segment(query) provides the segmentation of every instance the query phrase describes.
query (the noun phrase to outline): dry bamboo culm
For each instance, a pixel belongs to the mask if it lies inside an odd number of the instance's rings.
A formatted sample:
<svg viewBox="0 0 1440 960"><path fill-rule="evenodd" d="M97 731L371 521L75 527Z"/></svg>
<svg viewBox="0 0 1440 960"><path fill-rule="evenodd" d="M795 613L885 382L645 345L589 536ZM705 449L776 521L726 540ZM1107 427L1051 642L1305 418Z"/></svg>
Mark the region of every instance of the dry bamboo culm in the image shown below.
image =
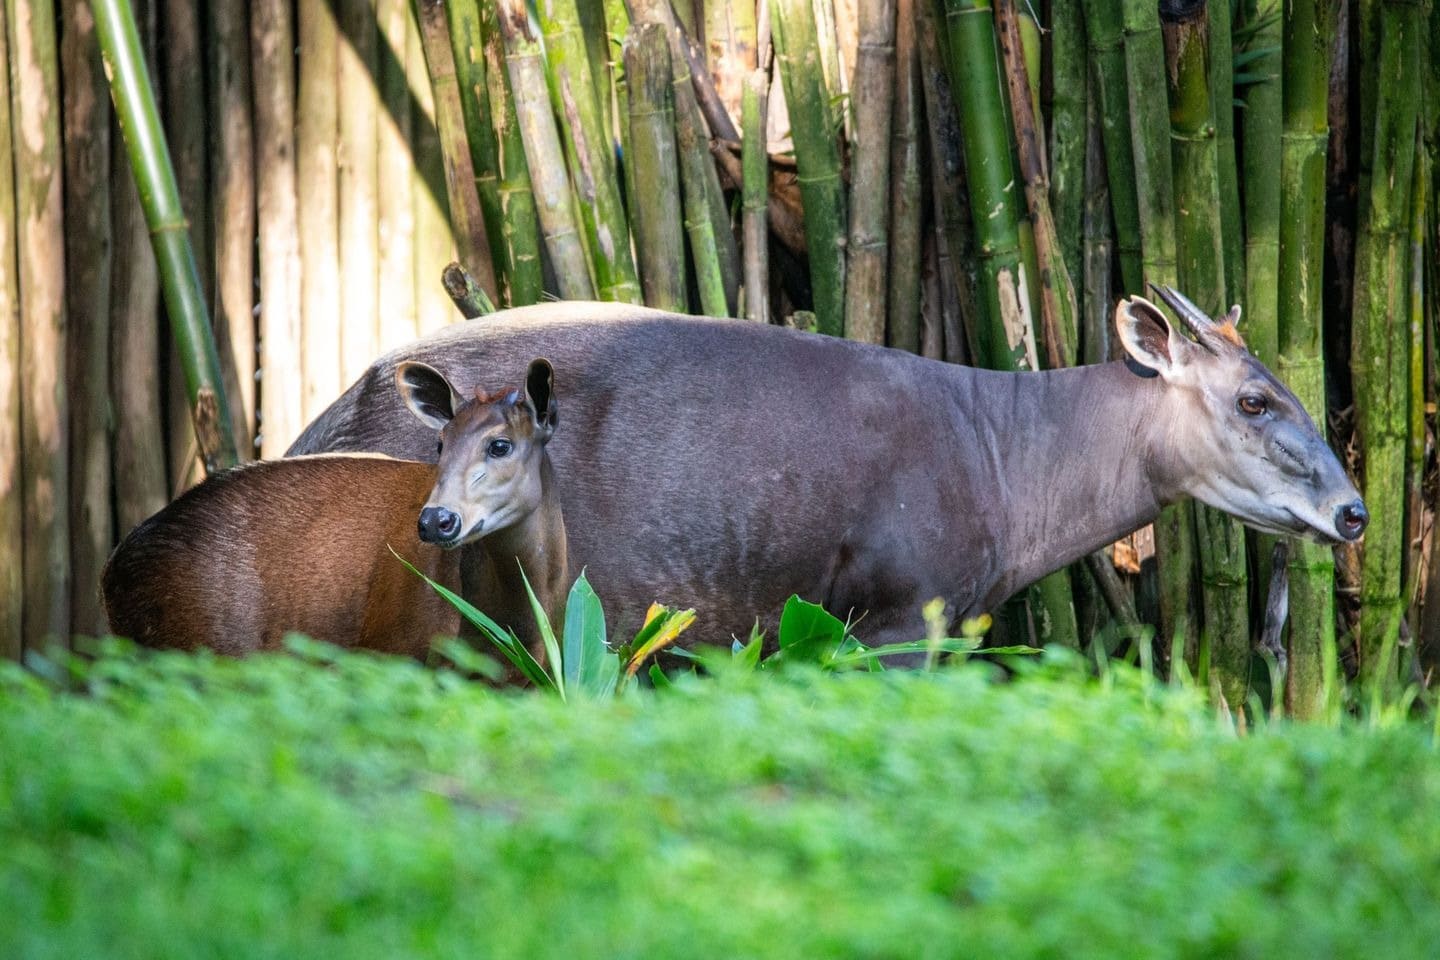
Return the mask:
<svg viewBox="0 0 1440 960"><path fill-rule="evenodd" d="M1440 108L1433 5L1398 1L1362 5L1353 23L1333 0L1087 0L1031 6L1011 0L544 0L264 0L212 9L193 0L5 0L0 136L0 472L0 648L7 657L104 626L95 581L115 539L225 458L215 444L228 431L240 456L278 456L377 354L473 313L550 298L607 299L804 327L962 363L1025 370L1110 359L1113 303L1152 282L1177 285L1209 311L1245 305L1245 337L1349 456L1374 518L1362 546L1343 551L1253 536L1222 516L1184 504L1166 510L1152 531L1026 590L998 620L1007 637L1153 660L1163 674L1195 676L1234 710L1273 693L1257 680L1255 636L1283 666L1283 706L1295 716L1332 716L1350 679L1381 697L1440 665L1438 560L1426 546L1437 494L1426 418L1435 405L1433 215ZM175 256L152 254L145 166L111 130L125 94L106 82L94 9L125 12L136 58L154 78L180 202L161 232L188 225L200 322L172 327ZM1261 598L1287 572L1288 622L1267 624ZM193 390L196 351L215 350L217 375Z"/></svg>

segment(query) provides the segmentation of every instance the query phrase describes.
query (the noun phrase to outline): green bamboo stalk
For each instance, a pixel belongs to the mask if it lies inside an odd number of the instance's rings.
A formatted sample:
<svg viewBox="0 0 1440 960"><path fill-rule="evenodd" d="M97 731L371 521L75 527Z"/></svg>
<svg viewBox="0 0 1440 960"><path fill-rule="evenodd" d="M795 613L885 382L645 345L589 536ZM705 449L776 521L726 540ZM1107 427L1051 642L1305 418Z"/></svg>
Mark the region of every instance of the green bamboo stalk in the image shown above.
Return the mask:
<svg viewBox="0 0 1440 960"><path fill-rule="evenodd" d="M492 113L486 70L481 12L478 0L446 0L445 6L465 130L474 176L501 302L509 303L510 278L514 271L511 246L504 239L505 220L500 206L499 189L499 148L494 128L490 121Z"/></svg>
<svg viewBox="0 0 1440 960"><path fill-rule="evenodd" d="M220 376L219 360L211 330L175 180L128 0L95 0L94 9L98 36L104 56L119 125L126 142L160 270L165 305L179 351L192 408L200 454L208 472L232 465L238 460L228 403Z"/></svg>
<svg viewBox="0 0 1440 960"><path fill-rule="evenodd" d="M340 338L340 288L338 238L338 179L336 151L339 125L337 81L339 34L330 0L298 0L296 9L299 46L304 55L298 57L298 97L296 110L297 188L299 192L299 249L301 264L301 352L303 421L318 416L341 391L341 362L336 347Z"/></svg>
<svg viewBox="0 0 1440 960"><path fill-rule="evenodd" d="M593 85L596 92L599 109L599 124L606 137L607 157L613 178L617 172L614 160L614 141L618 128L612 95L615 79L612 74L612 61L618 61L621 55L620 47L611 50L607 33L606 14L602 3L595 0L577 0L581 36L584 40Z"/></svg>
<svg viewBox="0 0 1440 960"><path fill-rule="evenodd" d="M1010 113L1029 218L1033 226L1038 271L1035 276L1041 294L1040 329L1047 366L1053 369L1074 364L1077 359L1076 334L1076 298L1070 275L1061 250L1049 204L1049 186L1042 147L1043 130L1034 111L1025 57L1021 56L1021 21L1013 0L997 0L995 12L999 40L1012 107Z"/></svg>
<svg viewBox="0 0 1440 960"><path fill-rule="evenodd" d="M1325 167L1327 148L1327 87L1336 16L1332 0L1287 0L1283 7L1284 80L1279 231L1279 355L1276 371L1302 402L1321 431L1326 431L1325 379L1321 321L1325 211ZM1335 622L1333 554L1329 548L1301 541L1293 545L1289 558L1291 609L1285 700L1286 711L1298 718L1316 717L1325 709L1325 678L1335 670Z"/></svg>
<svg viewBox="0 0 1440 960"><path fill-rule="evenodd" d="M852 172L849 210L850 218L846 261L844 330L848 338L878 344L885 342L889 226L891 127L894 89L896 9L894 0L859 0L859 44L852 98L855 121L851 158Z"/></svg>
<svg viewBox="0 0 1440 960"><path fill-rule="evenodd" d="M1413 636L1419 636L1420 614L1417 601L1423 576L1424 490L1426 435L1426 396L1425 275L1426 233L1429 220L1430 161L1422 132L1418 132L1411 192L1411 219L1409 239L1409 365L1408 442L1406 454L1406 516L1405 537L1406 551L1402 573L1405 588L1403 597Z"/></svg>
<svg viewBox="0 0 1440 960"><path fill-rule="evenodd" d="M551 112L539 42L531 30L524 0L497 0L498 20L515 107L541 229L563 299L594 299L595 294L571 196L559 135Z"/></svg>
<svg viewBox="0 0 1440 960"><path fill-rule="evenodd" d="M845 225L847 221L838 150L814 14L809 0L775 0L771 10L776 58L790 115L802 200L815 313L821 333L840 335L844 332L845 276Z"/></svg>
<svg viewBox="0 0 1440 960"><path fill-rule="evenodd" d="M260 310L259 323L260 368L265 381L260 396L260 456L267 459L281 456L301 430L302 386L299 345L301 340L299 253L296 238L298 226L295 155L295 100L294 33L292 5L285 0L254 0L250 6L251 75L266 78L254 91L254 128Z"/></svg>
<svg viewBox="0 0 1440 960"><path fill-rule="evenodd" d="M611 135L603 128L599 89L592 76L587 50L581 31L576 0L540 0L537 9L544 40L547 70L554 110L558 117L568 165L589 250L598 295L601 299L635 303L642 301L631 252L629 231L615 176Z"/></svg>
<svg viewBox="0 0 1440 960"><path fill-rule="evenodd" d="M702 311L711 316L725 316L729 314L725 277L721 267L722 239L716 230L710 200L709 180L714 170L708 147L708 140L691 85L687 66L683 77L677 76L673 43L671 53L672 80L671 97L675 112L677 150L679 154L685 229L688 237Z"/></svg>
<svg viewBox="0 0 1440 960"><path fill-rule="evenodd" d="M921 112L923 108L916 31L915 0L897 0L896 16L895 99L891 138L890 249L888 303L887 344L892 347L918 353L921 348L920 307L922 248Z"/></svg>
<svg viewBox="0 0 1440 960"><path fill-rule="evenodd" d="M1020 204L1013 188L1016 178L1011 159L1010 137L991 6L988 0L945 0L951 79L958 103L965 154L965 169L981 271L981 286L989 320L980 337L981 354L986 365L997 369L1038 370L1030 291L1031 278L1026 276L1020 246L1019 226Z"/></svg>
<svg viewBox="0 0 1440 960"><path fill-rule="evenodd" d="M1176 282L1176 250L1173 184L1164 52L1156 5L1148 0L1123 0L1124 52L1133 156L1133 173L1140 227L1142 269L1146 283L1174 286ZM1156 522L1155 533L1163 639L1173 652L1178 646L1193 664L1198 653L1199 621L1193 606L1192 590L1195 565L1193 506L1187 502L1166 507ZM1112 192L1120 183L1116 168L1111 167Z"/></svg>
<svg viewBox="0 0 1440 960"><path fill-rule="evenodd" d="M1083 215L1087 128L1087 66L1085 24L1080 2L1072 1L1051 4L1051 36L1052 84L1050 144L1050 203L1063 261L1073 277L1080 276L1082 260Z"/></svg>
<svg viewBox="0 0 1440 960"><path fill-rule="evenodd" d="M256 179L247 4L219 4L210 9L206 65L208 73L209 112L212 122L209 140L210 178L213 199L214 315L212 320L227 395L231 400L232 426L238 448L244 458L253 456L256 407L255 243L256 233Z"/></svg>
<svg viewBox="0 0 1440 960"><path fill-rule="evenodd" d="M442 284L436 282L446 264L457 258L458 253L449 206L449 194L442 146L437 125L433 83L429 73L418 9L414 1L407 3L405 61L408 87L412 95L410 192L414 230L413 259L409 270L418 331L422 337L452 323L457 313Z"/></svg>
<svg viewBox="0 0 1440 960"><path fill-rule="evenodd" d="M441 280L444 289L464 318L470 319L491 314L496 311L496 307L474 277L457 261L453 261L443 269Z"/></svg>
<svg viewBox="0 0 1440 960"><path fill-rule="evenodd" d="M1175 198L1178 281L1189 296L1214 314L1222 312L1226 290L1214 104L1211 96L1209 62L1210 39L1206 0L1186 3L1167 3L1161 12L1169 95ZM1213 675L1226 702L1236 708L1245 702L1248 689L1250 646L1247 573L1244 530L1239 523L1214 508L1198 505L1195 512L1201 573L1203 626L1196 678L1205 685Z"/></svg>
<svg viewBox="0 0 1440 960"><path fill-rule="evenodd" d="M492 299L498 298L496 277L468 145L458 82L443 0L417 0L421 39L432 87L436 126L440 141L450 218L461 261Z"/></svg>
<svg viewBox="0 0 1440 960"><path fill-rule="evenodd" d="M1235 303L1245 289L1241 212L1234 127L1234 115L1232 35L1232 0L1214 0L1207 4L1209 23L1209 86L1211 91L1216 148L1220 221L1225 280L1225 303Z"/></svg>
<svg viewBox="0 0 1440 960"><path fill-rule="evenodd" d="M1083 235L1083 294L1081 306L1082 318L1082 362L1087 365L1113 360L1111 348L1113 275L1112 270L1113 250L1111 204L1102 125L1099 115L1099 99L1092 90L1086 101L1087 126L1085 164Z"/></svg>
<svg viewBox="0 0 1440 960"><path fill-rule="evenodd" d="M378 90L381 106L377 132L377 177L381 188L378 196L376 229L379 247L378 308L380 350L392 350L418 336L415 273L416 262L415 199L409 187L415 166L410 144L414 134L411 93L407 72L407 32L411 11L410 0L376 0L376 17L381 39Z"/></svg>
<svg viewBox="0 0 1440 960"><path fill-rule="evenodd" d="M629 162L635 169L635 180L646 185L643 201L635 204L635 237L646 306L687 313L681 199L673 112L670 96L672 82L669 42L663 25L643 22L632 27L623 50L631 128Z"/></svg>
<svg viewBox="0 0 1440 960"><path fill-rule="evenodd" d="M109 299L111 285L110 124L107 91L94 35L93 19L86 0L65 0L61 5L60 71L63 78L63 110L66 300L69 307L66 370L70 405L69 442L70 480L69 499L72 588L70 617L72 632L100 637L108 630L99 599L100 576L114 540L111 503Z"/></svg>
<svg viewBox="0 0 1440 960"><path fill-rule="evenodd" d="M1115 243L1123 289L1131 293L1144 292L1139 214L1135 180L1135 160L1129 113L1129 99L1121 0L1083 0L1081 5L1085 15L1091 77L1094 82L1093 93L1098 101L1107 169L1110 173L1110 187Z"/></svg>
<svg viewBox="0 0 1440 960"><path fill-rule="evenodd" d="M749 319L764 323L769 322L769 294L768 151L765 129L766 106L768 101L768 76L766 70L754 70L745 79L742 101L742 154L743 176L742 191L745 313Z"/></svg>
<svg viewBox="0 0 1440 960"><path fill-rule="evenodd" d="M49 0L6 0L13 129L20 135L12 137L16 198L16 236L21 317L20 364L23 524L23 643L30 650L46 642L67 642L70 634L70 581L68 504L69 470L66 436L68 397L65 387L66 323L60 108L54 10Z"/></svg>
<svg viewBox="0 0 1440 960"><path fill-rule="evenodd" d="M1354 321L1351 366L1364 468L1364 497L1371 516L1363 548L1360 632L1361 677L1377 691L1389 690L1396 679L1398 629L1405 608L1401 576L1404 553L1405 460L1408 428L1408 244L1411 218L1410 207L1423 60L1421 53L1421 5L1410 2L1383 2L1379 14L1380 51L1376 79L1386 96L1379 98L1374 123L1374 149L1368 195L1364 196L1357 249Z"/></svg>
<svg viewBox="0 0 1440 960"><path fill-rule="evenodd" d="M491 112L491 123L496 131L499 169L498 200L504 222L501 234L510 273L507 306L518 306L538 303L543 293L543 274L540 257L540 229L527 161L505 59L495 0L481 0L482 30L489 102L499 107Z"/></svg>
<svg viewBox="0 0 1440 960"><path fill-rule="evenodd" d="M7 24L13 5L0 3L0 50L4 50L5 69L0 69L0 658L18 661L23 656L25 583L24 574L25 541L23 535L24 506L22 456L22 396L21 309L17 256L18 237L16 180L14 166L9 63L14 63Z"/></svg>
<svg viewBox="0 0 1440 960"><path fill-rule="evenodd" d="M338 140L338 254L343 281L339 290L341 380L347 384L362 374L379 352L379 284L378 191L378 127L375 90L378 76L378 24L374 0L337 0L335 7L342 40L338 49L337 78Z"/></svg>

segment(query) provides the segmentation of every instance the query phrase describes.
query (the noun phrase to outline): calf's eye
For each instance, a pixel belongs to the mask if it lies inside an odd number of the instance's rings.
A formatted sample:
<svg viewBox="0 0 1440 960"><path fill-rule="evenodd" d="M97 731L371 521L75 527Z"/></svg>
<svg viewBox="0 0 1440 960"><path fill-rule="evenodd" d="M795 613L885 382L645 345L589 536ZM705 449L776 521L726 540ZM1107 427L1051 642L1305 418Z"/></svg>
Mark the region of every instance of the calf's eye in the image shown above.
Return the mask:
<svg viewBox="0 0 1440 960"><path fill-rule="evenodd" d="M1257 395L1243 395L1237 401L1237 407L1241 413L1250 416L1260 416L1268 410L1268 404L1264 397Z"/></svg>

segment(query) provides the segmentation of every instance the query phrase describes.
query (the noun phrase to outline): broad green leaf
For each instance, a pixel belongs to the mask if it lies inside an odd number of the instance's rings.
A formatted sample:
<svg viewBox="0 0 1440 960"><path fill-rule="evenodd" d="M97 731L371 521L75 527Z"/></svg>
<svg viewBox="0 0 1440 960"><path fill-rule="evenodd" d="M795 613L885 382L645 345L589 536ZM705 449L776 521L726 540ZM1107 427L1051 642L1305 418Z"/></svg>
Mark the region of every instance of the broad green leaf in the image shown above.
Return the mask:
<svg viewBox="0 0 1440 960"><path fill-rule="evenodd" d="M779 651L787 661L822 663L832 657L845 637L845 624L820 606L792 595L787 601L782 611L778 633Z"/></svg>
<svg viewBox="0 0 1440 960"><path fill-rule="evenodd" d="M653 687L658 690L663 689L667 689L673 686L672 682L665 674L658 664L651 664L648 671Z"/></svg>
<svg viewBox="0 0 1440 960"><path fill-rule="evenodd" d="M550 669L557 691L563 700L567 698L567 692L560 648L547 614L533 590L517 557L516 562L521 574L537 627L540 632Z"/></svg>
<svg viewBox="0 0 1440 960"><path fill-rule="evenodd" d="M582 570L570 591L566 605L563 639L563 664L567 689L579 689L598 698L613 693L619 670L619 661L607 644L606 624L602 605Z"/></svg>
<svg viewBox="0 0 1440 960"><path fill-rule="evenodd" d="M534 658L514 633L503 627L458 594L431 579L391 548L391 552L410 571L423 579L485 637L493 643L513 666L534 685L540 688L560 692L556 682Z"/></svg>

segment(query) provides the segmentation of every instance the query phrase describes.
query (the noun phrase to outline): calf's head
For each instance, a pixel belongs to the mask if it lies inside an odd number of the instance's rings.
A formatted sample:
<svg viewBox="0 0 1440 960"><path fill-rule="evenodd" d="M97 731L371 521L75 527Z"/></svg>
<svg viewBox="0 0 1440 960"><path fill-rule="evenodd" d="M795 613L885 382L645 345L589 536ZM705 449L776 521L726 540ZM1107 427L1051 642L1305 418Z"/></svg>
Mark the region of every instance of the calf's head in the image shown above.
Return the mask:
<svg viewBox="0 0 1440 960"><path fill-rule="evenodd" d="M515 524L539 507L544 497L542 474L543 451L555 428L557 407L553 389L553 370L548 362L539 358L530 364L524 387L488 394L481 391L466 399L437 370L423 363L411 361L397 365L396 382L403 402L418 419L439 431L437 483L418 519L420 539L447 548L457 547Z"/></svg>
<svg viewBox="0 0 1440 960"><path fill-rule="evenodd" d="M1135 363L1159 376L1166 386L1162 403L1152 413L1165 437L1162 469L1179 491L1235 516L1256 529L1274 534L1297 535L1331 544L1360 538L1369 518L1360 495L1296 396L1247 350L1237 330L1240 308L1236 305L1222 321L1213 320L1181 294L1167 287L1155 291L1195 336L1193 341L1174 329L1157 306L1138 296L1125 299L1116 308L1116 323L1121 343Z"/></svg>

